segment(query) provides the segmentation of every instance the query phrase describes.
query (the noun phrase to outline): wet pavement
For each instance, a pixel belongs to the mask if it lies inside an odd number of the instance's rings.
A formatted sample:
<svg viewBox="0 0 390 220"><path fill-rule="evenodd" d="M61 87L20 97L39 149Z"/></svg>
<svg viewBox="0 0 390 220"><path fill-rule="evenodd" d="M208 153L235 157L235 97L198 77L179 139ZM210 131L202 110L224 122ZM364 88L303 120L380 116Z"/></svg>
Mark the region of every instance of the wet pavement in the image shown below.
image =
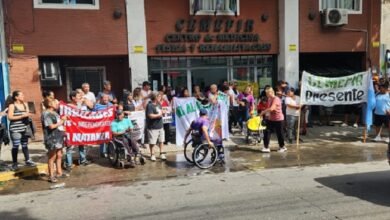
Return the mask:
<svg viewBox="0 0 390 220"><path fill-rule="evenodd" d="M227 147L225 151L226 163L223 167L219 164L208 170L202 170L190 164L185 160L183 152L169 153L167 157L167 161L162 161L152 162L148 160L145 165L139 165L135 168L120 169L114 168L109 164L108 160L103 158L97 159L91 165L75 167L72 172L70 177L64 180L66 187L85 188L104 184L117 185L127 185L142 181L161 180L175 178L184 178L187 176L192 176L212 174L227 172L248 171L263 169L287 167L308 166L318 166L323 164L338 163L345 163L343 164L371 161L385 160L387 146L383 143L366 143L364 144L357 140L345 140L344 143L329 139L314 140L306 141L297 149L296 145L287 145L288 151L284 153L280 153L276 152L277 148L270 148L274 151L269 154L262 154L260 151L261 145L245 145L241 137L236 137L231 139L239 145ZM15 194L34 191L47 190L53 185L48 183L46 176L40 176L0 183L0 194ZM97 158L97 152L90 152L91 158Z"/></svg>

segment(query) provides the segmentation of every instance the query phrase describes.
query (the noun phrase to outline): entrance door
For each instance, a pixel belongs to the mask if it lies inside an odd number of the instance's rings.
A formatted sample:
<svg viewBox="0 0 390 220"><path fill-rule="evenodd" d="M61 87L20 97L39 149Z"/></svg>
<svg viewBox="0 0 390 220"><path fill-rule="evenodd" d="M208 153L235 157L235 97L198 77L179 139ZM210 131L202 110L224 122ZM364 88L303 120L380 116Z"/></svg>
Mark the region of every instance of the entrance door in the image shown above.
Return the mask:
<svg viewBox="0 0 390 220"><path fill-rule="evenodd" d="M200 86L201 90L203 91L209 87L210 85L215 84L219 85L223 84L223 82L228 80L228 77L227 68L217 68L213 67L209 69L204 69L192 70L191 72L192 80L192 84L193 86L197 85Z"/></svg>

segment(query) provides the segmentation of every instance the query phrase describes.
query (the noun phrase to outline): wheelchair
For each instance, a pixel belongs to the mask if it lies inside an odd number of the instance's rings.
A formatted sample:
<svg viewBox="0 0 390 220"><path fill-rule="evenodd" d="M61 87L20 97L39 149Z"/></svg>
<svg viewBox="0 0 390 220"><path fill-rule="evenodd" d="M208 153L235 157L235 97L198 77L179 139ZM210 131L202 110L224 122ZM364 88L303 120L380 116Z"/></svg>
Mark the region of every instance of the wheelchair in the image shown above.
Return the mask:
<svg viewBox="0 0 390 220"><path fill-rule="evenodd" d="M121 168L124 169L127 165L131 165L133 160L134 165L137 164L137 157L139 161L139 164L143 165L145 164L145 160L140 150L138 155L134 152L132 152L132 148L130 146L131 152L128 153L132 156L130 156L126 154L126 150L123 143L122 139L127 138L129 138L130 135L126 135L128 134L118 137L113 137L113 138L107 145L107 156L110 163L113 167ZM131 145L130 139L129 141L129 145Z"/></svg>
<svg viewBox="0 0 390 220"><path fill-rule="evenodd" d="M207 169L212 167L218 162L221 166L225 164L224 152L224 148L222 143L218 143L213 146L209 146L209 144L203 142L200 135L196 132L192 132L191 135L192 139L185 143L184 150L184 155L187 161L192 164L196 165L199 169Z"/></svg>

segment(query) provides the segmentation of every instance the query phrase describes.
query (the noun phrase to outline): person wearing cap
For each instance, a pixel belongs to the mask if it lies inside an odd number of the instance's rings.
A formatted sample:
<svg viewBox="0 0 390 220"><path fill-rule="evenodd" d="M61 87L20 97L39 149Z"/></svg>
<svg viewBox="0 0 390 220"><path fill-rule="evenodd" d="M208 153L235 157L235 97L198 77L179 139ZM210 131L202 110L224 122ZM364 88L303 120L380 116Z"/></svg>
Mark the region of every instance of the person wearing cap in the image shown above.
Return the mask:
<svg viewBox="0 0 390 220"><path fill-rule="evenodd" d="M129 133L134 127L134 126L129 118L125 118L125 116L124 111L120 110L116 111L116 116L115 120L111 123L111 130L115 139L122 142L123 146L124 146L128 161L129 161L130 165L133 169L135 164L132 158L132 157L137 155L138 153L139 155L139 150L138 143L130 137Z"/></svg>
<svg viewBox="0 0 390 220"><path fill-rule="evenodd" d="M211 139L208 133L208 130L210 123L208 116L207 110L203 109L200 109L200 117L195 120L191 123L190 127L187 131L184 137L184 145L186 144L186 140L191 133L193 131L197 133L201 138L201 142L206 141L210 146L214 146L214 144Z"/></svg>
<svg viewBox="0 0 390 220"><path fill-rule="evenodd" d="M153 91L150 96L150 100L147 104L145 114L146 112L146 139L148 144L150 148L151 160L156 162L156 158L154 154L154 145L158 145L160 149L160 160L166 160L165 152L163 152L163 147L165 140L165 133L163 127L163 116L167 111L163 110L160 103L162 99L162 94L157 93Z"/></svg>
<svg viewBox="0 0 390 220"><path fill-rule="evenodd" d="M111 82L109 81L104 81L103 85L104 87L103 91L99 93L96 99L100 101L103 94L107 94L109 97L109 101L113 104L117 104L117 99L113 91L111 91Z"/></svg>
<svg viewBox="0 0 390 220"><path fill-rule="evenodd" d="M377 142L382 141L380 134L381 129L383 125L388 128L389 128L389 124L390 104L390 97L388 93L388 88L389 84L390 83L386 82L385 83L379 84L379 92L376 96L376 104L374 114L374 123L376 132L376 136L374 140L375 141Z"/></svg>

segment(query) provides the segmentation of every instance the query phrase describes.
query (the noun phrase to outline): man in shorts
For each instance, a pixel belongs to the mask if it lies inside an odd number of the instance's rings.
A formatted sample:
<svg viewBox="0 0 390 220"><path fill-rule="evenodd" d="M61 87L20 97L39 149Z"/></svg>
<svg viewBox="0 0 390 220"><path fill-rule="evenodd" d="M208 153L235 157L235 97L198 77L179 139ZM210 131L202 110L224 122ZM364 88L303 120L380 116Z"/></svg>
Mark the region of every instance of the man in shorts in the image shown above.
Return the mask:
<svg viewBox="0 0 390 220"><path fill-rule="evenodd" d="M163 122L162 118L165 113L160 104L161 98L162 100L162 95L158 93L153 92L150 96L150 100L146 107L146 138L150 148L151 157L151 161L156 161L156 158L154 154L154 145L158 144L160 149L160 160L166 160L165 152L163 152L163 144L165 141L165 135L163 127Z"/></svg>

